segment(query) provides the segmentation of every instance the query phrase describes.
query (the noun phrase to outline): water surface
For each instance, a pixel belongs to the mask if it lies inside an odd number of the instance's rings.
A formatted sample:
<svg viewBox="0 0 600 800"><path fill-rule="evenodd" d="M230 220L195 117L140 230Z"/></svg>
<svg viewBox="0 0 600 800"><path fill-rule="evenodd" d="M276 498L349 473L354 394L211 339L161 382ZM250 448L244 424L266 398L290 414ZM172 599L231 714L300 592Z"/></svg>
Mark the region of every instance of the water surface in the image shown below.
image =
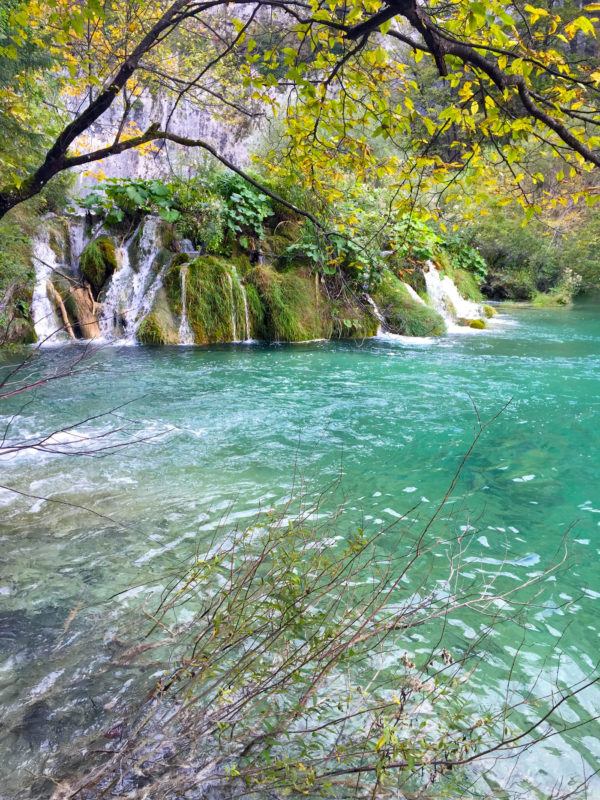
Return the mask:
<svg viewBox="0 0 600 800"><path fill-rule="evenodd" d="M286 501L299 474L307 473L315 490L342 475L342 490L350 500L341 525L342 535L362 523L377 529L417 506L410 519L426 520L442 498L477 428L476 410L484 422L512 401L484 436L464 470L447 512L456 511L449 525L472 525L476 530L467 565L473 574L487 573L508 559L507 580L526 580L555 558L567 534L570 566L551 579L543 605L530 609L526 650L515 684L525 693L541 670L562 664L565 680L576 681L595 665L599 648L600 458L600 309L595 304L578 304L568 310L511 309L487 330L423 342L377 339L362 342L162 348L108 347L94 354L94 370L5 401L2 415L9 439L34 438L60 430L55 449L89 450L90 442L72 443L75 436L102 434L133 421L118 441L141 440L116 452L81 455L28 451L0 461L1 483L26 494L85 506L95 514L5 490L0 493L2 557L0 561L0 703L4 710L3 757L0 761L0 797L45 797L50 793L39 772L52 767L55 750L80 732L110 729L111 714L101 708L134 690L133 670L112 663L122 615L138 606L148 587L204 545L222 520L243 525L261 509L277 508ZM553 740L543 755L523 767L537 780L569 773L582 774L582 758L595 769L600 762L599 728L594 724ZM499 696L521 627L500 629L471 688L484 702ZM35 358L36 371L57 370L73 356L75 347L48 349ZM600 702L600 695L591 688L565 711L571 721L583 720ZM450 644L460 650L475 633L467 617L450 631ZM545 672L538 688L552 684ZM566 628L558 648L553 641Z"/></svg>

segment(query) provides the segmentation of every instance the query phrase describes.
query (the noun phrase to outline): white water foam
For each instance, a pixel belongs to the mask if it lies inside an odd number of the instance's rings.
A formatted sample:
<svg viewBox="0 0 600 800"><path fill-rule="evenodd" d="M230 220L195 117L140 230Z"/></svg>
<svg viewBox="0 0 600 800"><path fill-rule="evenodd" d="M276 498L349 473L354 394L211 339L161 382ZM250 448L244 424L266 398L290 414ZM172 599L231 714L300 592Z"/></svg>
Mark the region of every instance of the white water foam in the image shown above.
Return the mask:
<svg viewBox="0 0 600 800"><path fill-rule="evenodd" d="M37 233L33 241L33 259L36 277L31 306L31 313L34 323L35 332L40 345L55 344L66 338L54 306L48 297L47 284L58 265L57 257L50 244L48 231L42 227Z"/></svg>
<svg viewBox="0 0 600 800"><path fill-rule="evenodd" d="M122 344L135 344L137 331L141 323L150 311L156 294L162 285L162 270L152 279L152 269L161 246L161 219L154 217L149 217L144 220L139 243L140 258L137 272L131 265L130 247L137 234L138 230L119 248L117 256L120 263L119 269L113 274L99 317L99 323L103 338L112 341L119 339ZM122 338L118 335L120 321L124 324Z"/></svg>
<svg viewBox="0 0 600 800"><path fill-rule="evenodd" d="M187 314L186 299L186 282L188 270L188 264L182 264L180 271L181 301L182 303L182 312L178 335L180 345L190 345L194 344L194 337L190 327Z"/></svg>
<svg viewBox="0 0 600 800"><path fill-rule="evenodd" d="M455 322L456 318L471 319L481 319L484 315L483 307L462 297L453 281L447 276L442 277L432 261L428 261L424 273L428 295L435 310L442 316L449 332L471 333L474 329L459 326Z"/></svg>

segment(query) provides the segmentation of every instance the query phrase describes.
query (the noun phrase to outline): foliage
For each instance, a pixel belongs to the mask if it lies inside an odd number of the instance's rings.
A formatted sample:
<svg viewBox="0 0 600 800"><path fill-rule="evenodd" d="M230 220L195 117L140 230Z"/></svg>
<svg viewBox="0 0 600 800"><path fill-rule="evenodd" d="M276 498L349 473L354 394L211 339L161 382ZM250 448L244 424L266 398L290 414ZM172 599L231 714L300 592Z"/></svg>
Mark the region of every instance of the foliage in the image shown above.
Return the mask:
<svg viewBox="0 0 600 800"><path fill-rule="evenodd" d="M189 323L196 343L209 343L235 340L233 322L240 333L244 330L243 300L239 286L233 278L230 266L223 260L213 256L200 257L191 262L187 270L186 285L186 306ZM181 275L180 268L171 271L167 288L170 295L177 294L181 305L180 289L176 284L177 276Z"/></svg>
<svg viewBox="0 0 600 800"><path fill-rule="evenodd" d="M226 230L236 238L244 248L248 248L250 244L249 237L262 238L264 221L273 214L274 210L272 200L234 173L217 173L213 183L213 189L224 201L223 219Z"/></svg>
<svg viewBox="0 0 600 800"><path fill-rule="evenodd" d="M519 202L531 217L545 206L555 206L573 194L567 184L572 176L598 165L595 98L600 79L594 3L582 10L574 4L528 6L516 13L497 0L486 4L462 0L448 5L408 1L391 7L334 0L325 8L315 1L308 4L300 25L294 4L261 0L260 9L232 18L223 0L214 3L209 24L192 0L176 0L174 6L159 0L140 5L138 0L75 3L65 0L40 5L39 0L11 0L3 22L9 38L3 48L3 58L28 61L28 47L40 52L46 35L51 37L53 63L37 70L19 70L17 100L28 97L43 81L54 90L46 108L58 108L58 117L74 119L54 138L53 125L41 120L45 135L55 140L51 155L35 169L24 168L12 176L0 194L0 213L40 190L56 172L136 148L143 153L155 140L195 148L217 158L244 178L245 174L208 142L180 136L153 123L145 132L137 130L132 112L144 94L161 88L171 113L183 100L199 105L211 98L222 120L239 122L266 115L279 118L282 145L265 157L271 179L310 186L324 202L346 201L345 179L394 190L390 210L393 219L417 208L437 219L442 203L453 204L465 188L483 184L480 194L488 197L502 189L506 202ZM546 175L529 169L527 157L531 142L558 161L555 193L543 191ZM246 211L230 207L229 227L259 230L255 223L265 212L257 198L246 197L236 187ZM104 142L90 141L89 132L112 104L119 112ZM33 107L24 104L22 129L32 128Z"/></svg>
<svg viewBox="0 0 600 800"><path fill-rule="evenodd" d="M180 218L180 213L176 208L171 188L159 179L148 180L128 178L126 179L109 179L98 186L97 190L90 193L78 201L81 207L104 218L107 225L115 225L123 222L126 218L133 219L145 213L152 213L157 214L167 222L175 222Z"/></svg>
<svg viewBox="0 0 600 800"><path fill-rule="evenodd" d="M221 253L225 232L224 209L222 199L213 193L203 178L187 181L170 185L175 197L175 203L180 214L177 224L177 232L183 238L188 238L197 249L216 254Z"/></svg>
<svg viewBox="0 0 600 800"><path fill-rule="evenodd" d="M19 175L39 160L48 141L56 115L49 105L44 104L44 94L52 90L50 80L45 87L38 78L43 74L47 76L56 62L56 55L47 33L37 31L28 19L27 3L16 0L5 0L0 7L0 142L0 180Z"/></svg>
<svg viewBox="0 0 600 800"><path fill-rule="evenodd" d="M456 235L445 236L442 246L445 252L450 256L452 267L456 269L471 272L480 280L484 280L487 273L487 264L485 260L475 248L461 237Z"/></svg>
<svg viewBox="0 0 600 800"><path fill-rule="evenodd" d="M565 306L569 305L572 300L572 291L571 287L565 286L560 286L554 287L547 293L536 293L532 299L533 305L540 307Z"/></svg>
<svg viewBox="0 0 600 800"><path fill-rule="evenodd" d="M300 341L322 337L323 325L317 306L317 299L310 280L296 273L279 274L266 267L255 267L246 277L249 305L253 320L253 329L257 337L272 341Z"/></svg>
<svg viewBox="0 0 600 800"><path fill-rule="evenodd" d="M144 344L155 345L164 345L168 343L167 338L158 319L154 313L149 313L141 323L137 331L137 340Z"/></svg>

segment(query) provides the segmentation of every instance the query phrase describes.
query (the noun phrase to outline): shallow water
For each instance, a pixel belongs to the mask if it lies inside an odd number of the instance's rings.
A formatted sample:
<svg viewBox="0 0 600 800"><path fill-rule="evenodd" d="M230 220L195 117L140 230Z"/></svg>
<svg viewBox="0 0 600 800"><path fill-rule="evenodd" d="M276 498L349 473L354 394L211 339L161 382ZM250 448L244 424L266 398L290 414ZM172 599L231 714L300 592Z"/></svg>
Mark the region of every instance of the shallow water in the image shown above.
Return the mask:
<svg viewBox="0 0 600 800"><path fill-rule="evenodd" d="M52 769L53 752L78 733L107 730L115 717L101 707L116 698L118 707L132 685L132 670L112 665L120 619L148 593L145 586L177 568L198 546L203 547L220 522L244 524L259 510L284 504L300 474L306 473L314 490L341 476L343 490L350 499L341 534L363 521L366 527L387 525L417 504L409 516L425 521L442 498L477 428L474 402L484 422L513 400L485 435L464 469L448 510L457 509L451 525L476 527L466 566L473 574L489 572L506 559L507 580L525 580L554 559L567 534L570 566L550 581L543 604L529 612L526 651L515 685L524 693L544 666L555 667L561 650L565 680L576 681L597 662L599 645L600 461L600 307L584 303L560 310L509 309L487 331L416 342L385 338L356 343L309 343L283 346L237 345L196 348L105 347L94 355L95 370L5 401L2 417L10 438L33 437L76 426L56 436L53 455L31 449L0 461L1 483L26 494L86 506L91 512L5 491L0 492L0 699L5 721L0 764L0 798L47 797L50 785L37 778L43 768ZM582 758L595 769L600 763L599 727L593 724L552 740L543 757L526 760L524 770L537 780L583 771ZM471 687L486 703L499 696L521 628L499 630ZM115 452L73 455L98 446L76 437L103 433L132 419L133 423L117 440L146 439ZM55 370L72 358L74 346L46 350L35 358L35 371ZM600 694L592 687L564 712L571 721L582 719L600 703ZM473 635L472 620L466 617L450 631L450 644L460 650ZM567 626L559 648L551 649L555 636ZM112 417L97 417L119 406ZM149 658L146 678L154 669Z"/></svg>

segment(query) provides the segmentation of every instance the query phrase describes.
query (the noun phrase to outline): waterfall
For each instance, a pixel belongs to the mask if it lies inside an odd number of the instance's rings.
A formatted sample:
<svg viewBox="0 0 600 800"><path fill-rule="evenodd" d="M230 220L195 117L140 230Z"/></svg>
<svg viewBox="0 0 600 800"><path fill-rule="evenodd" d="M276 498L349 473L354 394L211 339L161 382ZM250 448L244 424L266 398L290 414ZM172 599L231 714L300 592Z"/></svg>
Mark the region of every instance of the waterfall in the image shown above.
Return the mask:
<svg viewBox="0 0 600 800"><path fill-rule="evenodd" d="M245 331L246 335L245 342L253 342L251 335L249 319L249 312L247 298L246 290L244 285L240 281L240 288L242 292L243 300L244 304L245 320Z"/></svg>
<svg viewBox="0 0 600 800"><path fill-rule="evenodd" d="M38 232L33 242L33 257L36 279L31 305L31 312L38 341L42 344L47 343L51 338L53 344L65 337L55 309L48 296L48 282L58 265L57 257L50 244L48 231L42 228Z"/></svg>
<svg viewBox="0 0 600 800"><path fill-rule="evenodd" d="M433 307L443 317L449 331L465 331L454 323L457 318L472 319L480 319L485 315L481 305L462 298L456 286L447 275L442 278L432 261L427 261L427 269L424 273L428 294Z"/></svg>
<svg viewBox="0 0 600 800"><path fill-rule="evenodd" d="M182 309L181 320L178 333L179 344L184 345L189 345L194 344L194 337L189 324L186 307L186 283L188 268L188 264L183 264L180 269L180 275L181 297Z"/></svg>
<svg viewBox="0 0 600 800"><path fill-rule="evenodd" d="M406 289L413 300L419 304L426 305L424 301L410 285L406 283L403 283L404 288Z"/></svg>
<svg viewBox="0 0 600 800"><path fill-rule="evenodd" d="M251 343L255 340L251 339L251 334L249 318L249 312L246 292L245 287L239 277L236 267L232 263L231 269L241 292L244 306L245 324L245 338L243 341L247 343ZM235 332L234 334L234 342L235 340Z"/></svg>
<svg viewBox="0 0 600 800"><path fill-rule="evenodd" d="M130 303L130 311L126 319L126 336L130 341L135 342L137 330L152 308L156 294L162 286L162 268L152 279L152 270L158 253L162 246L162 222L160 218L154 217L148 217L145 222L139 246L140 252L140 259L138 268L133 280L133 293Z"/></svg>
<svg viewBox="0 0 600 800"><path fill-rule="evenodd" d="M139 229L118 249L119 268L113 275L103 303L99 321L103 338L112 339L118 338L116 331L122 323L124 330L123 340L131 344L135 343L137 330L143 319L150 311L157 291L162 285L161 272L152 279L152 269L161 245L161 219L154 217L149 217L144 220L138 247L139 251L139 263L137 271L132 267L130 249Z"/></svg>
<svg viewBox="0 0 600 800"><path fill-rule="evenodd" d="M231 303L231 309L232 331L232 342L238 342L237 335L235 313L235 303L233 287L233 280L232 276L230 272L228 272L227 275L230 287Z"/></svg>
<svg viewBox="0 0 600 800"><path fill-rule="evenodd" d="M385 325L385 321L383 316L380 310L372 298L369 294L365 292L365 297L367 301L371 306L373 310L375 316L379 323L378 329L376 335L379 336L384 332Z"/></svg>

